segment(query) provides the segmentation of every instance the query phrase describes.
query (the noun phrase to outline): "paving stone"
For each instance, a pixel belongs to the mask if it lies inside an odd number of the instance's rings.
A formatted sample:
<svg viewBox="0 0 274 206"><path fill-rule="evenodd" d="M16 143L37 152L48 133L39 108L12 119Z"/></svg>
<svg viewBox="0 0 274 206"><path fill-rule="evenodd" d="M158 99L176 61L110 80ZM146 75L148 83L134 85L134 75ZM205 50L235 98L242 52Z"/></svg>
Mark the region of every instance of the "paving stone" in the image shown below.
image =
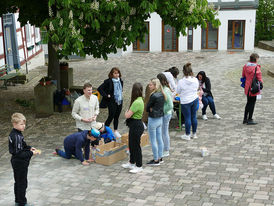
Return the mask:
<svg viewBox="0 0 274 206"><path fill-rule="evenodd" d="M198 111L198 123L197 134L200 138L189 141L182 141L180 137L184 131L175 131L173 127L178 124L176 120L172 120L170 126L170 135L171 139L170 156L164 159L165 163L158 167L149 167L144 164L152 158L151 146L142 148L143 155L144 171L139 174L131 174L120 165L128 161L128 159L109 166L105 166L94 163L86 167L82 166L77 159L66 160L51 154L55 148L63 145L63 141L66 136L76 131L75 122L72 118L70 112L56 113L48 118L40 119L35 118L32 109L19 106L15 104L13 98L33 98L33 87L46 72L46 66L29 71L36 72L37 78L24 85L16 85L0 92L0 118L1 122L0 135L0 206L13 205L14 200L13 187L14 182L9 153L7 151L7 137L11 127L9 118L12 112L17 111L23 112L27 118L27 127L24 133L25 138L28 143L42 150L42 155L32 158L29 169L27 196L30 203L39 206L55 206L64 205L68 206L109 205L117 206L138 205L192 206L196 205L203 206L267 206L274 205L274 168L273 157L274 115L273 92L274 88L273 79L264 75L265 69L274 65L274 53L267 57L265 51L256 49L260 56L264 81L263 98L257 101L254 113L254 118L259 124L254 126L242 124L244 108L247 101L239 82L242 67L249 57L250 52L195 52L173 53L132 53L119 58L111 57L108 61L89 58L83 61L70 62L70 66L74 68L74 85L83 85L84 80L90 80L95 88L100 85L112 67L116 66L120 68L123 76L124 84L124 104L119 123L119 131L123 133L128 132L128 128L123 124L125 110L128 109L132 84L137 80L146 86L150 79L171 66L178 66L180 71L179 78L182 77L182 66L187 62L191 62L195 74L201 70L206 72L211 81L217 113L221 116L223 120L214 120L209 109L207 110L208 120L204 122L201 118L201 110ZM98 117L98 121L104 122L108 113L106 109L101 109ZM209 156L201 158L200 147L207 147L209 151ZM9 102L10 106L3 111L4 103ZM195 58L201 55L205 58Z"/></svg>

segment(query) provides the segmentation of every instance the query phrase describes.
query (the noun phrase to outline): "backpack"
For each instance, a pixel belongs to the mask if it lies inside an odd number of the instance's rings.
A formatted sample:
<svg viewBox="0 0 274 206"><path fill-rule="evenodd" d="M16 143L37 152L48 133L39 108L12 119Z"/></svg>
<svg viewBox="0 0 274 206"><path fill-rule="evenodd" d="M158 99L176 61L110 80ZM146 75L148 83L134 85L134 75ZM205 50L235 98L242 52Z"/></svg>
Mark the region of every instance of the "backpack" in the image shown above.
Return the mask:
<svg viewBox="0 0 274 206"><path fill-rule="evenodd" d="M260 82L257 80L256 75L257 68L256 66L255 71L252 81L250 89L250 91L253 95L254 94L258 93L260 90Z"/></svg>

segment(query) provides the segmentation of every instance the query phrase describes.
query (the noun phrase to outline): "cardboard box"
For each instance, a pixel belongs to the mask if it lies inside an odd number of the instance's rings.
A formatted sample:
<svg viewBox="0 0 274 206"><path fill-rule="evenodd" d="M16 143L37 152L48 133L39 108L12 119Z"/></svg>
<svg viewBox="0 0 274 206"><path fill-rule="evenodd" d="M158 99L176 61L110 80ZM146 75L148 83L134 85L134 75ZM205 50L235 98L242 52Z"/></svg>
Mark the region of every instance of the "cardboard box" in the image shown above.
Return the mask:
<svg viewBox="0 0 274 206"><path fill-rule="evenodd" d="M143 133L141 137L141 139L140 143L141 147L143 147L150 144L149 140L149 136L148 133ZM122 135L121 139L122 143L126 144L128 147L128 133L126 133Z"/></svg>
<svg viewBox="0 0 274 206"><path fill-rule="evenodd" d="M127 156L126 151L127 145L123 143L111 142L108 143L99 145L96 149L96 160L95 158L96 163L98 163L104 165L111 165L117 162L126 158Z"/></svg>

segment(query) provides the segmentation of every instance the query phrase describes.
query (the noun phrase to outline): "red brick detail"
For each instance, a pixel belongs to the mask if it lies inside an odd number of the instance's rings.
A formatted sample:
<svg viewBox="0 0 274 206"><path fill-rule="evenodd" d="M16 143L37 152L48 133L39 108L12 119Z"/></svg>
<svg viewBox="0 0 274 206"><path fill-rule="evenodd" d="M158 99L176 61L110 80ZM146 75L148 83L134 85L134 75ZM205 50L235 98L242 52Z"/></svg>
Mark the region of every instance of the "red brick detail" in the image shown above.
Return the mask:
<svg viewBox="0 0 274 206"><path fill-rule="evenodd" d="M23 44L19 46L18 49L19 50L24 48L24 45Z"/></svg>
<svg viewBox="0 0 274 206"><path fill-rule="evenodd" d="M0 59L4 59L5 57L4 53L3 55L2 53L0 56Z"/></svg>

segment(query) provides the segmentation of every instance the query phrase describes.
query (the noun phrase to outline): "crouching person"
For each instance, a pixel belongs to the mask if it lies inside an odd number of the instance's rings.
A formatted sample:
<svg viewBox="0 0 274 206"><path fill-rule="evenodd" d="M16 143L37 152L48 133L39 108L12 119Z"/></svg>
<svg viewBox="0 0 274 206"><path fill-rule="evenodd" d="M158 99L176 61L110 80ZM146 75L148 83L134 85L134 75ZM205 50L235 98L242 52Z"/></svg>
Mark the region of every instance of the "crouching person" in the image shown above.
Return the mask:
<svg viewBox="0 0 274 206"><path fill-rule="evenodd" d="M100 133L95 131L94 129L90 130L86 130L72 134L66 137L64 141L64 150L66 151L59 150L61 149L56 149L56 154L64 158L69 159L70 159L73 154L77 159L81 160L82 165L89 165L89 163L93 161L89 159L90 149L90 143L96 141L97 139L100 135ZM83 155L82 148L84 148L84 157Z"/></svg>
<svg viewBox="0 0 274 206"><path fill-rule="evenodd" d="M104 125L106 124L99 122L97 122L95 126L96 129L99 130L100 134L100 137L104 139L104 143L107 143L112 141L116 141L116 137L115 137L113 132L110 127Z"/></svg>

